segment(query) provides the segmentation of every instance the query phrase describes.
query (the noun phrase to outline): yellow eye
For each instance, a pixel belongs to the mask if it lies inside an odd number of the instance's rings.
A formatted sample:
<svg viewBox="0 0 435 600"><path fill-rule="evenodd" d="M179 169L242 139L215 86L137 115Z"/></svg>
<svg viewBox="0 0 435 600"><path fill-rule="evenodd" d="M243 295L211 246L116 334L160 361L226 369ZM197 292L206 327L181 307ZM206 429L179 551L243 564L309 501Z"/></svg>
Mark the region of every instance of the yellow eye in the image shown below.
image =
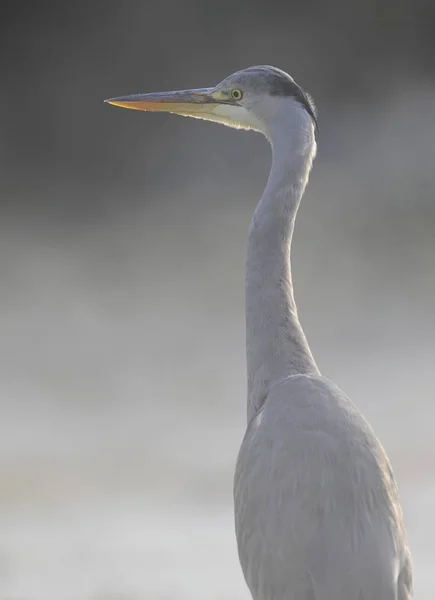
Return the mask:
<svg viewBox="0 0 435 600"><path fill-rule="evenodd" d="M239 89L235 88L231 90L230 95L231 93L231 98L237 101L241 100L241 99L243 95L242 91Z"/></svg>

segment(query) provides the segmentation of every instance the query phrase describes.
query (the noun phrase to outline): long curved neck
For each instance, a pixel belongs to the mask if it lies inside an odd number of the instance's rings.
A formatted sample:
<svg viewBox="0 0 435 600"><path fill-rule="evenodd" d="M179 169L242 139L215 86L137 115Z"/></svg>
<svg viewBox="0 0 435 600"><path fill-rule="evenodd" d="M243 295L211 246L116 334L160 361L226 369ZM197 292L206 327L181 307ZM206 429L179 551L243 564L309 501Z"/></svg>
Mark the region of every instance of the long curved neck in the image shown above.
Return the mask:
<svg viewBox="0 0 435 600"><path fill-rule="evenodd" d="M293 289L290 256L290 250L296 215L309 175L316 148L312 121L294 122L289 118L286 128L281 126L269 132L273 153L272 166L266 187L252 219L249 234L246 270L246 339L248 382L248 421L254 415L263 403L271 385L275 382L295 374L319 373L298 318Z"/></svg>

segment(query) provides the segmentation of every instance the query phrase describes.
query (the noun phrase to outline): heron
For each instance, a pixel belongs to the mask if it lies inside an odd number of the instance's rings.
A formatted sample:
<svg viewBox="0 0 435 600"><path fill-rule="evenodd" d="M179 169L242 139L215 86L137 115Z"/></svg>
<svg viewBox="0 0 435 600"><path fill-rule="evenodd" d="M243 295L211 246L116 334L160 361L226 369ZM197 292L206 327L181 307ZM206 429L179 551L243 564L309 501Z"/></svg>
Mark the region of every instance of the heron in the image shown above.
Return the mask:
<svg viewBox="0 0 435 600"><path fill-rule="evenodd" d="M216 86L196 89L122 96L106 100L110 104L134 110L165 112L217 122L238 129L252 130L264 134L272 147L272 161L268 180L249 227L245 282L246 302L247 426L236 463L234 482L235 529L240 563L253 600L411 600L413 593L412 565L397 485L386 453L371 427L356 407L337 385L322 375L315 361L298 317L293 285L290 254L295 221L316 153L317 115L313 99L289 74L275 67L265 65L246 68L229 76Z"/></svg>

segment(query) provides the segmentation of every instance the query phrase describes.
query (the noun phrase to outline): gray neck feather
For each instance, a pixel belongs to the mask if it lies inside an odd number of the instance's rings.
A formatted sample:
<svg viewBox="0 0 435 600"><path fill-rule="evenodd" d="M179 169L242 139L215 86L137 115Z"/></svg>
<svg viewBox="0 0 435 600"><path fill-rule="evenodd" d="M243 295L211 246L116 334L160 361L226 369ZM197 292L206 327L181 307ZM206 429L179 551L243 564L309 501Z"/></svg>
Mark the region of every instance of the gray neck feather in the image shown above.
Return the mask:
<svg viewBox="0 0 435 600"><path fill-rule="evenodd" d="M268 128L268 136L272 146L273 156L271 170L265 190L252 219L249 234L246 273L246 337L248 384L248 422L252 418L264 402L271 385L280 380L296 374L319 374L318 370L299 321L294 297L291 271L290 250L296 215L309 175L316 150L313 122L302 106L299 110L287 104L284 110L278 114Z"/></svg>

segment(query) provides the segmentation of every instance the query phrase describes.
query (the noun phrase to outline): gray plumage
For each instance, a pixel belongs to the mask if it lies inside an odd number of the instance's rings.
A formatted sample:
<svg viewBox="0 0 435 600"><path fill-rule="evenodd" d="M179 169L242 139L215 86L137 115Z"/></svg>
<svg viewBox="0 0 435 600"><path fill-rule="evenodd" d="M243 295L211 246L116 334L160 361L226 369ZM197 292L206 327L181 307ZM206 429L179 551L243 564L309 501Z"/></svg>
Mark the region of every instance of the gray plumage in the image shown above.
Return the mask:
<svg viewBox="0 0 435 600"><path fill-rule="evenodd" d="M235 522L239 556L245 578L254 600L412 600L412 569L397 489L387 456L372 430L356 408L340 389L321 375L312 355L298 318L291 274L290 251L296 215L316 153L314 103L289 75L271 66L250 67L232 75L213 88L115 98L111 103L140 110L162 110L219 122L233 127L257 130L264 134L272 146L272 165L266 188L253 216L249 232L246 272L246 337L248 392L247 412L248 426L237 461L234 484Z"/></svg>

